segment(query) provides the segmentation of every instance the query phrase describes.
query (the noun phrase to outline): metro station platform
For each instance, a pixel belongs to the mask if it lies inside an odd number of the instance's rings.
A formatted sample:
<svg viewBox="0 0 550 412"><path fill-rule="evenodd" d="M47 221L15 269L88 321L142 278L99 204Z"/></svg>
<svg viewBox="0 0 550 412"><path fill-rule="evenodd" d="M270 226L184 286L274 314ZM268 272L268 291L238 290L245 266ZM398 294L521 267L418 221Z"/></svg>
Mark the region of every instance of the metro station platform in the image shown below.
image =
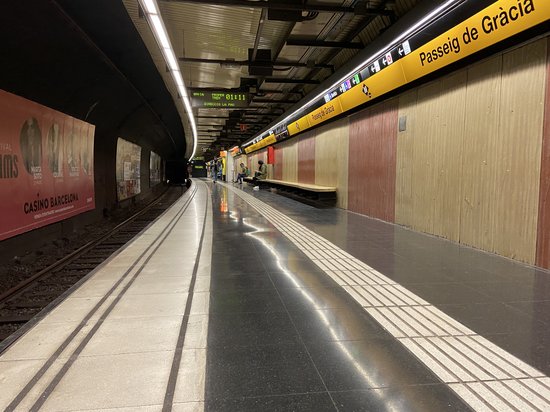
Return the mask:
<svg viewBox="0 0 550 412"><path fill-rule="evenodd" d="M195 180L190 190L168 212L71 291L57 307L39 316L20 338L0 355L0 410L89 411L95 410L134 411L523 411L550 411L550 358L549 341L550 273L443 240L338 209L317 209L267 191L252 192L251 187Z"/></svg>

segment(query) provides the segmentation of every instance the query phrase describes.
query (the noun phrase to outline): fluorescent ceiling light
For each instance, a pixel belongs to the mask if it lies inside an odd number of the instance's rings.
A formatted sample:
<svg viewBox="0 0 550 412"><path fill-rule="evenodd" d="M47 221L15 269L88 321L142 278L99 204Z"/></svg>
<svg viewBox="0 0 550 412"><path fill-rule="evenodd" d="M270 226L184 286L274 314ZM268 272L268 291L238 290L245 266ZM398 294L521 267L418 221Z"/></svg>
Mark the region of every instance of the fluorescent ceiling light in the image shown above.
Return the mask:
<svg viewBox="0 0 550 412"><path fill-rule="evenodd" d="M143 0L142 3L142 5L146 12L150 14L158 14L158 13L155 1L153 0Z"/></svg>
<svg viewBox="0 0 550 412"><path fill-rule="evenodd" d="M192 113L192 108L188 98L184 98L183 101L184 99L184 104L186 109L188 113Z"/></svg>
<svg viewBox="0 0 550 412"><path fill-rule="evenodd" d="M436 8L394 39L381 49L366 59L359 65L332 85L313 98L309 100L302 106L293 112L284 119L276 124L273 128L274 129L281 125L285 124L292 117L305 109L322 97L331 90L353 75L372 61L394 47L399 43L406 39L409 35L417 30L423 28L432 19L455 3L461 2L464 0L449 0L437 8ZM251 144L258 138L258 136L242 145L244 146ZM269 134L265 132L259 135L263 137Z"/></svg>
<svg viewBox="0 0 550 412"><path fill-rule="evenodd" d="M161 49L171 49L171 44L169 40L164 26L160 16L155 14L147 15L153 26L154 32Z"/></svg>
<svg viewBox="0 0 550 412"><path fill-rule="evenodd" d="M144 10L148 21L161 51L164 57L166 64L170 69L172 77L175 83L178 93L181 97L186 110L193 137L193 150L189 160L192 160L195 155L197 147L197 132L196 123L193 115L192 108L178 62L167 33L165 26L159 13L159 9L156 0L139 0L143 10Z"/></svg>
<svg viewBox="0 0 550 412"><path fill-rule="evenodd" d="M176 58L172 49L170 48L164 48L163 50L165 58L168 64L168 66L172 71L176 71L180 69Z"/></svg>
<svg viewBox="0 0 550 412"><path fill-rule="evenodd" d="M181 74L178 69L178 71L173 71L172 74L174 81L178 87L179 88L184 88L184 85L183 80L181 76Z"/></svg>

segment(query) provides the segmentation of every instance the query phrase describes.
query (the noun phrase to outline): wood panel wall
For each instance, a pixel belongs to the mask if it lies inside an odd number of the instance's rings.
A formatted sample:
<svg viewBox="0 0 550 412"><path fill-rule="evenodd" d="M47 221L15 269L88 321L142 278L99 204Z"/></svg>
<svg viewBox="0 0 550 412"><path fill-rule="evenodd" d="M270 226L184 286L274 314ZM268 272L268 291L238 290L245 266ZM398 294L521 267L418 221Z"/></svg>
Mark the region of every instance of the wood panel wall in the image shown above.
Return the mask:
<svg viewBox="0 0 550 412"><path fill-rule="evenodd" d="M550 84L550 61L549 40L542 39L506 53L500 54L403 94L398 98L368 109L352 117L329 124L314 131L314 138L306 135L277 145L274 175L283 180L310 182L314 171L314 182L319 185L336 186L338 191L338 206L403 225L526 262L550 268ZM399 118L406 118L406 131L397 131ZM254 171L258 155L248 157Z"/></svg>
<svg viewBox="0 0 550 412"><path fill-rule="evenodd" d="M468 69L468 83L466 98L470 107L466 114L466 124L464 132L464 143L463 156L468 166L463 168L461 188L462 196L462 209L460 239L462 243L490 251L494 250L494 217L498 159L497 154L497 147L499 143L499 127L500 99L502 79L502 56L499 55L483 62L474 65Z"/></svg>
<svg viewBox="0 0 550 412"><path fill-rule="evenodd" d="M398 117L398 99L392 99L361 112L350 119L349 134L349 189L348 208L353 211L390 222L394 222L395 210L396 152Z"/></svg>
<svg viewBox="0 0 550 412"><path fill-rule="evenodd" d="M404 94L399 97L399 108L398 117L405 121L406 130L398 131L397 138L396 171L395 221L401 224L412 228L414 224L413 195L413 164L414 166L415 131L416 119L414 115L418 99L418 90L415 89Z"/></svg>
<svg viewBox="0 0 550 412"><path fill-rule="evenodd" d="M256 171L260 170L259 169L258 161L263 160L267 164L267 149L263 149L248 156L248 163L247 165L249 169L250 176L254 176ZM268 178L272 178L273 168L268 165Z"/></svg>
<svg viewBox="0 0 550 412"><path fill-rule="evenodd" d="M417 230L457 240L459 236L460 208L460 180L463 139L465 100L465 72L460 72L420 88L414 93L410 93L400 98L405 108L400 110L399 117L406 117L406 130L398 135L398 147L405 152L399 154L396 180L401 186L397 188L396 214L398 223L406 224Z"/></svg>
<svg viewBox="0 0 550 412"><path fill-rule="evenodd" d="M537 222L540 178L544 100L546 76L546 42L542 40L503 55L502 83L501 88L499 118L499 131L500 139L497 152L498 163L494 235L494 252L530 263L534 263L536 251Z"/></svg>
<svg viewBox="0 0 550 412"><path fill-rule="evenodd" d="M282 180L292 182L298 182L298 141L295 139L287 142L282 143L281 147L283 151L283 167Z"/></svg>
<svg viewBox="0 0 550 412"><path fill-rule="evenodd" d="M298 138L298 182L305 183L315 184L315 131L312 131Z"/></svg>
<svg viewBox="0 0 550 412"><path fill-rule="evenodd" d="M539 206L539 218L537 232L537 246L536 265L546 268L550 268L550 37L546 39L547 43L546 64L546 91L544 111L543 134L540 179Z"/></svg>
<svg viewBox="0 0 550 412"><path fill-rule="evenodd" d="M337 187L337 207L348 209L348 175L349 149L349 121L347 118L332 123L318 129L316 134L315 149L315 184L326 186Z"/></svg>
<svg viewBox="0 0 550 412"><path fill-rule="evenodd" d="M407 131L398 135L396 206L396 221L417 230L437 235L530 263L535 260L542 127L546 73L546 40L541 40L502 55L497 56L419 88L400 97L399 116L407 116Z"/></svg>
<svg viewBox="0 0 550 412"><path fill-rule="evenodd" d="M547 70L546 91L543 130L543 140L541 162L541 174L539 196L539 207L537 244L536 265L546 268L550 268L550 39L547 39Z"/></svg>

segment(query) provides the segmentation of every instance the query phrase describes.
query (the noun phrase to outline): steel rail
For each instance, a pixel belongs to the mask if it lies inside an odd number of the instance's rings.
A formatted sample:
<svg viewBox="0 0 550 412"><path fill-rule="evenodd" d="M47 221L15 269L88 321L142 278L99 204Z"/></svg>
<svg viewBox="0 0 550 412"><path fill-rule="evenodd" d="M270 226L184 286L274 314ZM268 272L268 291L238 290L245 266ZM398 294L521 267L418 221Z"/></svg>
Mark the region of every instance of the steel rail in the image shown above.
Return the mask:
<svg viewBox="0 0 550 412"><path fill-rule="evenodd" d="M116 226L107 233L94 240L89 242L62 258L11 288L0 295L0 309L9 300L28 289L33 284L40 279L46 278L57 270L67 265L85 253L106 240L111 237L137 218L145 213L160 202L164 198L168 191L167 188L161 195L136 213Z"/></svg>

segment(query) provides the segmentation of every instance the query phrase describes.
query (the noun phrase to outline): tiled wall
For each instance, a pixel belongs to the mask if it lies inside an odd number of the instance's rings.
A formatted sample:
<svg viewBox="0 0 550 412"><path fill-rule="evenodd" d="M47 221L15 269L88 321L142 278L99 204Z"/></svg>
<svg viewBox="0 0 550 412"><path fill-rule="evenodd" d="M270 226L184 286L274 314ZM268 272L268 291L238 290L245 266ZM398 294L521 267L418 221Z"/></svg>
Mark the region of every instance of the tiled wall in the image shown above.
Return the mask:
<svg viewBox="0 0 550 412"><path fill-rule="evenodd" d="M541 174L539 196L539 206L538 227L537 246L536 265L547 268L550 268L550 42L549 40L547 51L547 62L546 69L547 79L544 112L543 137L541 163Z"/></svg>

